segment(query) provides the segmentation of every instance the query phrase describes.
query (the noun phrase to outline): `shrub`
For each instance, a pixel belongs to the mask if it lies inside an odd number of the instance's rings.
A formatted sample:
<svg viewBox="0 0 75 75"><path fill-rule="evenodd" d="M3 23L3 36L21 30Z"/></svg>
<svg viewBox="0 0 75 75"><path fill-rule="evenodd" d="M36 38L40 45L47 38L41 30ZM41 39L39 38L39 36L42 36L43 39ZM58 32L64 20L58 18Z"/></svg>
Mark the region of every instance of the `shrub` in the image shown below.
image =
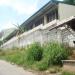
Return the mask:
<svg viewBox="0 0 75 75"><path fill-rule="evenodd" d="M56 42L53 42L49 43L43 46L46 48L44 48L44 52L43 56L46 60L47 62L48 60L48 64L51 65L56 65L60 64L60 66L62 62L60 61L66 59L67 59L68 55L68 51L66 49L63 45Z"/></svg>
<svg viewBox="0 0 75 75"><path fill-rule="evenodd" d="M40 44L38 43L34 43L30 45L29 46L27 49L25 55L26 53L26 61L30 62L28 63L33 63L35 61L40 61L42 58L43 50Z"/></svg>
<svg viewBox="0 0 75 75"><path fill-rule="evenodd" d="M68 48L63 47L65 46L56 42L52 42L50 43L44 44L43 47L44 47L43 50L44 48L43 53L43 57L41 61L36 64L36 66L38 69L39 70L45 70L49 68L49 66L58 65L62 65L61 59L62 60L68 59L67 58L69 53L67 49Z"/></svg>

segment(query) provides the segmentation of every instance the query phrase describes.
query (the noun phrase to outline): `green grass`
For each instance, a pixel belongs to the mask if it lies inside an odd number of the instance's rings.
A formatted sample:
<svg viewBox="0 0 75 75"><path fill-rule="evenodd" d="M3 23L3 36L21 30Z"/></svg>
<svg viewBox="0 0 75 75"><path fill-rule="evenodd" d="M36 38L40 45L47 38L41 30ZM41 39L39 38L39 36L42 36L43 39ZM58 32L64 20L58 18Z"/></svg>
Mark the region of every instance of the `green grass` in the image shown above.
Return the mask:
<svg viewBox="0 0 75 75"><path fill-rule="evenodd" d="M0 50L0 58L14 63L22 66L25 68L29 68L37 70L46 70L53 65L54 67L54 65L58 65L61 66L62 65L61 60L67 59L67 58L69 55L70 54L67 48L66 49L63 45L56 42L51 42L53 43L48 43L41 46L40 43L34 43L30 45L25 48L20 48L22 49L16 48L11 49L13 50L8 50L4 51Z"/></svg>
<svg viewBox="0 0 75 75"><path fill-rule="evenodd" d="M6 50L8 51L3 51L0 57L0 58L14 63L19 65L23 64L24 60L23 61L24 57L24 52L26 51L22 50Z"/></svg>
<svg viewBox="0 0 75 75"><path fill-rule="evenodd" d="M75 73L70 72L66 72L66 71L61 74L63 75L75 75Z"/></svg>

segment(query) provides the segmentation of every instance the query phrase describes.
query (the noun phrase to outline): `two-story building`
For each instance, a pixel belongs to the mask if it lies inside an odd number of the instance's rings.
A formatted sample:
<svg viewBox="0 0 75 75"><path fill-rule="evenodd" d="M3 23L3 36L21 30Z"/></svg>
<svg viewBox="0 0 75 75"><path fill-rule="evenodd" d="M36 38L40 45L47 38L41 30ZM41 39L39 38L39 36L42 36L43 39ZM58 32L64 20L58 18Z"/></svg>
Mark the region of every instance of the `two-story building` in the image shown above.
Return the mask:
<svg viewBox="0 0 75 75"><path fill-rule="evenodd" d="M41 44L45 42L52 41L57 41L61 43L67 44L71 46L74 46L75 40L75 16L74 18L75 14L75 5L70 4L58 1L49 1L49 2L34 14L30 17L22 24L21 23L21 28L22 28L27 31L25 31L25 32L18 36L16 36L12 38L2 45L3 48L19 47L25 46L34 42L40 42ZM16 31L12 32L15 33L15 32Z"/></svg>

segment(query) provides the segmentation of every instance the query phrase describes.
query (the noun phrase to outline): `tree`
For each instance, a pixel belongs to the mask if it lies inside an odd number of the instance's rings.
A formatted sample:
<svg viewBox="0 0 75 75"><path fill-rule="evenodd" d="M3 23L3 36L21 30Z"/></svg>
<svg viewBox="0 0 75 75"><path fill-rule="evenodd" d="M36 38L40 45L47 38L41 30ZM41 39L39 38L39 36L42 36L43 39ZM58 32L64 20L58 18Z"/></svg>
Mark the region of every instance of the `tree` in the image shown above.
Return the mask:
<svg viewBox="0 0 75 75"><path fill-rule="evenodd" d="M75 4L75 0L64 0L64 2L71 4Z"/></svg>
<svg viewBox="0 0 75 75"><path fill-rule="evenodd" d="M58 1L56 0L50 0L54 2L54 1Z"/></svg>
<svg viewBox="0 0 75 75"><path fill-rule="evenodd" d="M0 41L0 47L3 43L3 41Z"/></svg>

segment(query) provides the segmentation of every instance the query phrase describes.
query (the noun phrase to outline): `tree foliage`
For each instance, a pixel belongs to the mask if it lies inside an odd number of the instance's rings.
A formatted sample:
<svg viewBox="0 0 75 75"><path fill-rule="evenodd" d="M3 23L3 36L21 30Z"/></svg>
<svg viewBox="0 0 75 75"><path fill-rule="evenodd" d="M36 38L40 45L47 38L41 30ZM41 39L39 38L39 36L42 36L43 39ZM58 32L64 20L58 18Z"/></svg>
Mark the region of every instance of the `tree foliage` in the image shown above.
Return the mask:
<svg viewBox="0 0 75 75"><path fill-rule="evenodd" d="M53 1L58 1L56 0L50 0Z"/></svg>
<svg viewBox="0 0 75 75"><path fill-rule="evenodd" d="M64 2L71 4L75 4L75 0L64 0Z"/></svg>
<svg viewBox="0 0 75 75"><path fill-rule="evenodd" d="M1 40L0 42L0 46L1 46L3 42Z"/></svg>
<svg viewBox="0 0 75 75"><path fill-rule="evenodd" d="M75 4L75 0L63 0L63 2L70 4ZM59 0L50 0L54 2L55 1L61 1Z"/></svg>

